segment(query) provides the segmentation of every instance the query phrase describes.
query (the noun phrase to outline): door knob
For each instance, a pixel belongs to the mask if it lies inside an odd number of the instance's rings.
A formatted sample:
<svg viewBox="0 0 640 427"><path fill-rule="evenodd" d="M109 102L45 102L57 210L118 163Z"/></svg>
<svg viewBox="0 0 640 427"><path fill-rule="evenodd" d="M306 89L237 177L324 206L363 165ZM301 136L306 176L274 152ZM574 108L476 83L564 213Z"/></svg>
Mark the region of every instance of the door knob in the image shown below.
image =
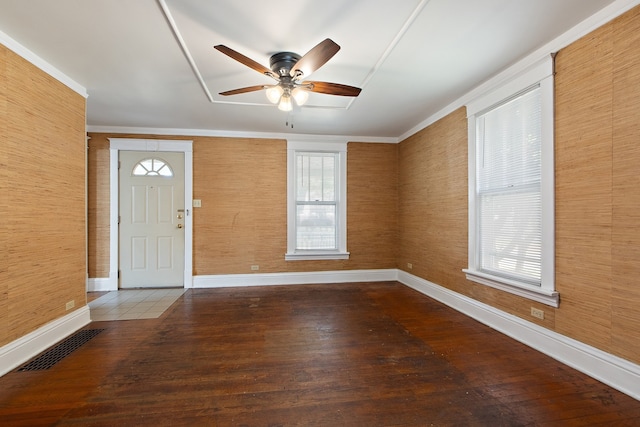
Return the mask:
<svg viewBox="0 0 640 427"><path fill-rule="evenodd" d="M182 229L183 228L183 224L179 224L178 223L177 228Z"/></svg>

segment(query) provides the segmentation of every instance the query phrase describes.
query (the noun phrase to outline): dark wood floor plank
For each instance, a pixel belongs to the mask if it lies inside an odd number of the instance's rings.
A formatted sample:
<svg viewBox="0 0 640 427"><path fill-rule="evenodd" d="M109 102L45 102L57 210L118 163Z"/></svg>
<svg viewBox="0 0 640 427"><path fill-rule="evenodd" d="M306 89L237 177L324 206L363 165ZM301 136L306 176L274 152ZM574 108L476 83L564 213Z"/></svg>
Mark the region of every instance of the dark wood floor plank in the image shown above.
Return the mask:
<svg viewBox="0 0 640 427"><path fill-rule="evenodd" d="M0 379L0 425L162 426L169 425L261 426L429 426L640 425L640 403L398 283L373 283L189 290L159 319L96 322L86 328L106 328L103 332L50 369L37 372L11 372Z"/></svg>

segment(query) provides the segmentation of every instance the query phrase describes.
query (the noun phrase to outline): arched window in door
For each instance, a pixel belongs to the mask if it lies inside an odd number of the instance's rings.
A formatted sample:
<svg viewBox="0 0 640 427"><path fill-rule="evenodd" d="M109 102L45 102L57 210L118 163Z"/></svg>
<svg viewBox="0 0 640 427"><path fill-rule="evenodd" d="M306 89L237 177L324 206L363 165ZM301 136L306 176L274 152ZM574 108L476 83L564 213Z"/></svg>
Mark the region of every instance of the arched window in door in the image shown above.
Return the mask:
<svg viewBox="0 0 640 427"><path fill-rule="evenodd" d="M170 166L164 161L160 159L154 158L150 158L141 161L136 164L133 169L132 176L154 176L171 177L173 176L173 172Z"/></svg>

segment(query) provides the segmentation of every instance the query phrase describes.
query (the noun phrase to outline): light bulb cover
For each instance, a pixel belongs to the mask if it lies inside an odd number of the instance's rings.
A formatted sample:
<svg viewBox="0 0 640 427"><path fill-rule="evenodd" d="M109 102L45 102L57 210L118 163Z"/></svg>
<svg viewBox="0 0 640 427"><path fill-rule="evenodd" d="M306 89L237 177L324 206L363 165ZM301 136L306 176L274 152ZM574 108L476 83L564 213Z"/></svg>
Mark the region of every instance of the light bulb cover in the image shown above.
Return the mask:
<svg viewBox="0 0 640 427"><path fill-rule="evenodd" d="M280 101L278 107L279 110L289 112L287 111L292 111L293 107L291 97L289 94L284 94L280 99Z"/></svg>
<svg viewBox="0 0 640 427"><path fill-rule="evenodd" d="M305 104L308 99L309 95L309 93L305 90L298 87L297 87L292 90L291 94L295 100L298 106L301 106Z"/></svg>
<svg viewBox="0 0 640 427"><path fill-rule="evenodd" d="M284 92L283 88L279 85L275 85L270 87L265 92L268 99L271 103L276 104L279 102L281 97Z"/></svg>

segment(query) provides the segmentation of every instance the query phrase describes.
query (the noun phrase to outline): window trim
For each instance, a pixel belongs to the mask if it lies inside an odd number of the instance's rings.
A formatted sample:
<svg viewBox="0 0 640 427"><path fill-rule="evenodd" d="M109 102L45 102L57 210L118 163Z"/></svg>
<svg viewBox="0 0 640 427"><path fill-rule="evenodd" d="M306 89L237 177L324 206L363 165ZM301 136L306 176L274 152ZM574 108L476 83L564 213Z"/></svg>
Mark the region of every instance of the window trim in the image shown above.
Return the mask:
<svg viewBox="0 0 640 427"><path fill-rule="evenodd" d="M531 66L528 70L470 102L467 106L468 128L468 196L469 200L468 211L468 268L463 269L468 280L498 289L555 307L559 307L559 295L555 288L555 261L554 164L554 103L553 56L549 55ZM542 225L541 287L481 272L478 267L478 258L476 180L476 117L531 87L540 85L542 100L542 135L541 158L542 162L541 179Z"/></svg>
<svg viewBox="0 0 640 427"><path fill-rule="evenodd" d="M348 260L350 255L347 250L346 227L347 219L346 210L347 196L347 185L346 181L347 173L347 164L346 160L347 150L347 142L304 141L288 140L287 145L287 251L284 259L288 261L305 260ZM296 250L296 190L295 186L296 176L296 156L297 152L333 153L337 154L337 195L336 199L337 213L337 250Z"/></svg>

